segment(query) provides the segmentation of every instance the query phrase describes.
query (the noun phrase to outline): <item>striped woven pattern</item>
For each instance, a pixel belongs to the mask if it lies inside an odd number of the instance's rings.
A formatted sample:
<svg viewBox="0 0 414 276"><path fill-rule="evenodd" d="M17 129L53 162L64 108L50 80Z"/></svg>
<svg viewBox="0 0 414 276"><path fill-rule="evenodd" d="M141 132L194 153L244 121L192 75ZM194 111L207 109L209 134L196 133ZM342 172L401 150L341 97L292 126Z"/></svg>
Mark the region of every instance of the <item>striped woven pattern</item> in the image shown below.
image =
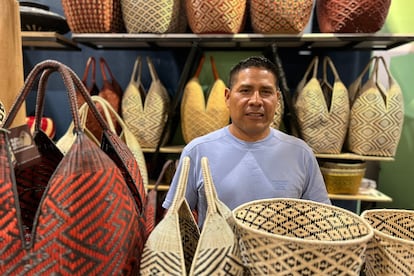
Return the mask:
<svg viewBox="0 0 414 276"><path fill-rule="evenodd" d="M186 0L186 10L188 19L188 23L191 29L195 33L237 33L241 31L244 25L246 5L246 0L212 0L208 1L200 0Z"/></svg>
<svg viewBox="0 0 414 276"><path fill-rule="evenodd" d="M364 211L361 215L374 229L374 238L368 244L366 262L366 275L370 276L379 275L414 275L414 211L410 210L394 209L375 209Z"/></svg>
<svg viewBox="0 0 414 276"><path fill-rule="evenodd" d="M308 23L309 21L313 6L313 0L276 0L278 1L270 0L251 0L250 5L251 24L254 32L259 33L271 34L274 33L281 33L294 34L302 32Z"/></svg>
<svg viewBox="0 0 414 276"><path fill-rule="evenodd" d="M273 120L270 126L276 129L279 129L283 118L284 108L283 94L279 91L279 103L276 108L275 114Z"/></svg>
<svg viewBox="0 0 414 276"><path fill-rule="evenodd" d="M4 119L6 115L6 112L4 104L0 101L0 125L2 124Z"/></svg>
<svg viewBox="0 0 414 276"><path fill-rule="evenodd" d="M182 33L186 31L187 23L184 0L165 0L161 1L157 0L121 0L121 4L122 12L126 28L129 33Z"/></svg>
<svg viewBox="0 0 414 276"><path fill-rule="evenodd" d="M241 256L244 264L248 269L251 275L358 275L365 260L365 253L368 241L373 237L373 231L369 224L355 214L342 208L306 200L292 199L267 199L249 202L236 208L233 212L238 228L240 239Z"/></svg>

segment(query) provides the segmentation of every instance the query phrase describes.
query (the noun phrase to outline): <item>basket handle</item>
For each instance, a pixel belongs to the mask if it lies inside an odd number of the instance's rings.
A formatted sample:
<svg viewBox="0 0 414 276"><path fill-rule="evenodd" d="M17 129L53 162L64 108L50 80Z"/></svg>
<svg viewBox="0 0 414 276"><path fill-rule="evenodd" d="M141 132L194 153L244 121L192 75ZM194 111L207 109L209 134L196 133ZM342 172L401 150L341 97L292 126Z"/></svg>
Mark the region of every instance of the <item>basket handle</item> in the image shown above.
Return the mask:
<svg viewBox="0 0 414 276"><path fill-rule="evenodd" d="M168 210L172 212L177 212L181 205L180 203L184 200L185 200L185 194L187 186L189 172L190 164L190 157L186 156L184 156L181 163L181 167L178 184L176 188L176 189L173 201L170 208Z"/></svg>
<svg viewBox="0 0 414 276"><path fill-rule="evenodd" d="M131 74L131 76L130 83L134 83L137 86L139 86L141 79L141 71L142 69L141 56L138 56L135 61L134 64L133 70Z"/></svg>
<svg viewBox="0 0 414 276"><path fill-rule="evenodd" d="M213 180L211 175L211 171L209 165L208 158L206 157L202 157L201 160L202 173L203 177L204 185L204 189L206 194L207 204L207 213L217 213L217 204L216 206L217 193L215 189Z"/></svg>

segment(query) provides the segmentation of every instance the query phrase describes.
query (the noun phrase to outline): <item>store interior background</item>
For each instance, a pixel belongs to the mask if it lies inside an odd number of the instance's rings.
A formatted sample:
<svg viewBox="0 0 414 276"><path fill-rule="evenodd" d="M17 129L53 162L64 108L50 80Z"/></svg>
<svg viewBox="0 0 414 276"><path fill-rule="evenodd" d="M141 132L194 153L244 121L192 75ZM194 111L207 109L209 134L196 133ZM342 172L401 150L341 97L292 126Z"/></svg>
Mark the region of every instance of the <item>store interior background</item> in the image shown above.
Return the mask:
<svg viewBox="0 0 414 276"><path fill-rule="evenodd" d="M371 178L377 181L377 185L382 192L393 198L393 203L378 203L375 207L414 209L414 202L412 198L414 191L414 171L412 163L414 159L414 42L385 52L349 51L326 51L318 53L320 56L327 55L331 56L341 78L345 85L349 85L361 71L372 54L383 55L388 59L392 74L403 90L405 105L404 127L394 161L380 162L373 162L374 171ZM152 51L150 48L137 50L133 49L97 50L79 44L81 51L27 49L23 51L24 72L26 77L35 64L47 59L55 59L67 65L82 77L87 59L91 56L98 58L102 56L106 59L115 77L121 85L124 90L129 83L134 62L137 56L151 56L161 80L172 97L176 93L181 74L189 49L163 50ZM46 99L45 116L51 117L56 123L57 127L56 138L64 134L71 120L71 117L64 87L59 77L53 75L48 85L48 91ZM386 23L380 32L387 33L414 33L414 19L411 13L414 8L414 1L392 1ZM311 60L312 55L299 53L296 49L281 49L280 53L290 90L293 92ZM226 82L229 69L241 59L253 55L262 55L262 50L256 51L239 51L203 52L207 57L212 55L215 59L220 77ZM213 84L209 59L207 58L200 76L200 82L204 84ZM39 0L35 2L48 5L51 11L64 15L60 1ZM151 80L146 64L144 63L142 75L142 81L145 87L149 87ZM34 111L35 96L33 92L26 104L27 114L32 115ZM172 142L180 143L181 130L177 129ZM97 67L97 79L98 87L102 82L100 72ZM70 33L65 34L70 37Z"/></svg>

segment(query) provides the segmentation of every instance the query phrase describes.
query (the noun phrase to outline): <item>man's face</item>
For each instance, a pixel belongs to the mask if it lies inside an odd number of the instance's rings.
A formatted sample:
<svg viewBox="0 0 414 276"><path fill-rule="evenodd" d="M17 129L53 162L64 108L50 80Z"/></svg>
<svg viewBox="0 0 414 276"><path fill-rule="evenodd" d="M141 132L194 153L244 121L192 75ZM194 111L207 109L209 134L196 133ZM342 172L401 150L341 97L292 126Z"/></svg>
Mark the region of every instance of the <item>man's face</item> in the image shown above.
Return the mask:
<svg viewBox="0 0 414 276"><path fill-rule="evenodd" d="M272 72L263 68L251 67L242 70L235 76L231 90L227 89L225 93L226 103L229 109L232 122L230 130L234 136L246 141L256 141L265 138L269 133L269 127L273 120L276 108L279 101L279 94L276 85L276 80Z"/></svg>

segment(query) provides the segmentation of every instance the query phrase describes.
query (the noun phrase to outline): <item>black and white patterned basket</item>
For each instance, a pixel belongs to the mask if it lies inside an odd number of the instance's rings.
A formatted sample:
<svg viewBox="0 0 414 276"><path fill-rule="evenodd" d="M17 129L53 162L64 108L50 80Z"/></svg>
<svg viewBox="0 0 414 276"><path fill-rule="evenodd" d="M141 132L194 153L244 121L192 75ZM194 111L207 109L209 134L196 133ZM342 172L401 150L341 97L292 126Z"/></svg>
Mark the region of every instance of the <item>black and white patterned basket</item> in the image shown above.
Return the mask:
<svg viewBox="0 0 414 276"><path fill-rule="evenodd" d="M373 237L373 228L359 216L351 212L341 208L329 205L301 199L280 199L276 198L253 201L242 205L233 210L239 236L241 252L243 263L252 275L359 275L365 260L365 253L368 241Z"/></svg>

